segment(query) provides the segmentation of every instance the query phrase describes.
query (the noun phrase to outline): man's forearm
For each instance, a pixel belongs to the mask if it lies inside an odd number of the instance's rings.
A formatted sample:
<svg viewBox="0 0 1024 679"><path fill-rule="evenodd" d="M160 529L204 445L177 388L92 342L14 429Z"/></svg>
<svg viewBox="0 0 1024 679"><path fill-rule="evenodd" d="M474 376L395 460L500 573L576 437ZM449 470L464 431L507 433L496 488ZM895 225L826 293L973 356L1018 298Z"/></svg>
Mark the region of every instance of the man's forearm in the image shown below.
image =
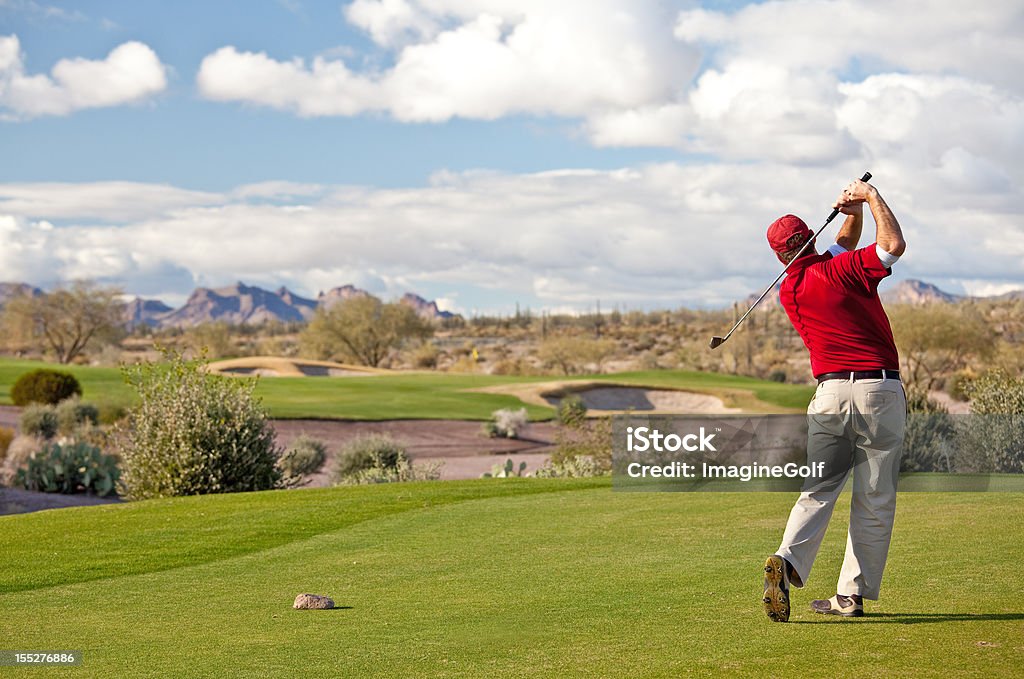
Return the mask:
<svg viewBox="0 0 1024 679"><path fill-rule="evenodd" d="M835 242L848 251L855 250L861 238L863 223L863 212L857 214L847 215L846 219L839 231Z"/></svg>
<svg viewBox="0 0 1024 679"><path fill-rule="evenodd" d="M873 217L876 224L876 243L884 250L895 256L901 256L905 250L906 244L899 223L886 203L877 190L872 190L867 199Z"/></svg>

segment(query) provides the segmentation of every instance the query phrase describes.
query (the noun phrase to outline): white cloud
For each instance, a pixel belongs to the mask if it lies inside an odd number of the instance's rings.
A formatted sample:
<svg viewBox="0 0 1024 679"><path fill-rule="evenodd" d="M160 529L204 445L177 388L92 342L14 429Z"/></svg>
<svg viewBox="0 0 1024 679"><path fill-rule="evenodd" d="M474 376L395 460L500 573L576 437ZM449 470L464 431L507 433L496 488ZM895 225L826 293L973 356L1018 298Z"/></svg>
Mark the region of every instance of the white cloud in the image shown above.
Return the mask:
<svg viewBox="0 0 1024 679"><path fill-rule="evenodd" d="M0 36L0 115L9 119L23 119L47 115L65 115L80 109L116 106L143 101L167 88L166 68L151 48L144 44L134 41L124 43L114 48L104 59L90 60L82 58L62 59L53 66L49 75L26 73L18 36Z"/></svg>
<svg viewBox="0 0 1024 679"><path fill-rule="evenodd" d="M585 127L593 143L603 146L658 145L717 155L728 159L771 160L801 164L821 164L858 156L872 162L897 155L935 166L943 155L957 146L981 159L998 158L999 138L1021 143L1020 96L1024 89L1024 17L1017 2L995 2L976 5L839 0L754 3L733 12L694 9L680 12L674 31L680 41L702 51L704 72L692 83L683 83L673 99L626 110L614 110L590 116Z"/></svg>
<svg viewBox="0 0 1024 679"><path fill-rule="evenodd" d="M305 294L351 282L387 296L429 287L456 304L453 291L490 291L493 307L510 307L514 300L537 300L549 307L587 308L595 301L631 306L722 305L760 289L779 269L763 237L767 224L781 213L796 212L816 227L847 179L864 171L858 160L837 168L798 168L777 163L659 164L613 171L569 170L518 175L491 172L439 173L427 187L378 189L343 187L244 187L221 194L202 194L161 186L136 185L122 213L109 212L111 186L103 184L37 186L30 211L2 219L3 241L19 245L0 254L0 267L36 284L88 275L121 284L129 291L152 290L186 292L194 284L219 285L239 280L272 286L286 284ZM879 176L879 185L906 231L909 249L896 274L930 280L975 280L998 285L1024 280L1024 231L1006 223L1005 205L980 202L953 208L932 198L954 184L938 172ZM1004 199L1017 205L1024 199L1018 186ZM23 189L0 185L0 195L17 194ZM62 225L48 230L42 226L59 216ZM76 208L85 223L76 224ZM479 306L457 299L462 307Z"/></svg>
<svg viewBox="0 0 1024 679"><path fill-rule="evenodd" d="M1024 90L1024 17L1017 2L1002 0L969 7L920 1L893 4L876 0L773 0L728 11L689 9L676 13L658 1L594 0L356 0L342 8L347 21L366 32L386 56L388 66L354 67L360 56L281 59L228 46L205 57L198 75L198 87L207 98L271 107L310 117L384 113L399 121L438 122L457 117L487 120L518 114L562 117L577 121L593 145L666 147L728 160L820 166L854 160L894 172L935 172L961 192L992 192L1020 182L1021 96Z"/></svg>
<svg viewBox="0 0 1024 679"><path fill-rule="evenodd" d="M968 295L985 297L988 296L996 296L1018 291L1024 289L1024 282L1005 282L981 280L963 280L959 281Z"/></svg>
<svg viewBox="0 0 1024 679"><path fill-rule="evenodd" d="M359 0L345 10L349 20L368 31L376 43L395 52L394 66L381 72L354 73L342 60L317 57L307 64L303 59L277 60L264 53L240 51L228 45L205 57L196 80L204 97L224 101L238 101L292 111L303 116L351 115L381 110L402 121L443 121L454 117L493 119L518 113L584 117L596 111L640 106L664 100L678 84L691 78L696 66L696 53L678 42L665 27L670 18L655 0L567 0L560 2L493 0Z"/></svg>
<svg viewBox="0 0 1024 679"><path fill-rule="evenodd" d="M0 184L0 212L29 218L43 214L49 219L101 220L118 222L132 220L180 208L223 203L225 199L221 194L183 189L167 185L120 181L85 183L18 183ZM246 194L253 191L253 185L239 188Z"/></svg>

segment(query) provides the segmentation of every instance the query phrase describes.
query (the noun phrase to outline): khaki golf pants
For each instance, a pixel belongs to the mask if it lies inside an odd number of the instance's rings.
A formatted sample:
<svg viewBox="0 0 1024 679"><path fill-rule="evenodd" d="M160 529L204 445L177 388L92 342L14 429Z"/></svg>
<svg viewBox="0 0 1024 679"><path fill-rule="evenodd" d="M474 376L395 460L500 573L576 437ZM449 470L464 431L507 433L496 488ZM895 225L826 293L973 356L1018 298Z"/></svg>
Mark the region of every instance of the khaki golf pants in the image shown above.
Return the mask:
<svg viewBox="0 0 1024 679"><path fill-rule="evenodd" d="M778 554L787 559L798 575L793 584L801 587L807 581L838 498L852 469L853 483L846 552L836 591L844 595L859 595L866 599L877 600L890 542L895 511L896 491L906 418L906 398L902 383L895 379L853 380L826 380L820 384L808 408L808 463L824 462L826 471L822 478L809 479L791 512Z"/></svg>

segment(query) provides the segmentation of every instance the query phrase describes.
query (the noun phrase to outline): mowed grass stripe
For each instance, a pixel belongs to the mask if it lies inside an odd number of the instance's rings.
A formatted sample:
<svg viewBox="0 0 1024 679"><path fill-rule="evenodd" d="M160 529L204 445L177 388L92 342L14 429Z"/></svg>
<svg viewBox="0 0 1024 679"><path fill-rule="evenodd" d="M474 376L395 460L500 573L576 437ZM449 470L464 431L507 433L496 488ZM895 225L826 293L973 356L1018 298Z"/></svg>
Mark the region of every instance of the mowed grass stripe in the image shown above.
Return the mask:
<svg viewBox="0 0 1024 679"><path fill-rule="evenodd" d="M550 492L608 485L607 480L545 480L509 479L506 483L436 482L198 496L66 509L0 517L0 532L4 537L0 558L0 593L4 593L183 567L267 549L391 514L440 505L506 495Z"/></svg>
<svg viewBox="0 0 1024 679"><path fill-rule="evenodd" d="M554 416L551 408L525 404L514 396L473 391L484 387L506 384L552 381L553 377L521 377L435 373L396 373L369 377L323 377L261 378L256 391L274 418L296 418L372 420L408 419L448 419L487 420L496 409L525 407L532 420L545 420ZM804 409L814 389L806 386L782 384L740 376L682 371L643 371L606 375L580 375L566 379L608 381L617 383L691 390L721 397L729 404L753 412L782 412ZM117 369L80 366L60 366L24 360L0 359L0 403L10 404L10 387L21 374L40 367L69 370L82 382L85 400L118 405L130 405L134 397Z"/></svg>
<svg viewBox="0 0 1024 679"><path fill-rule="evenodd" d="M810 598L831 593L843 554L848 497L842 500L807 589L796 591L793 624L769 624L758 606L760 560L775 547L793 497L789 494L620 494L600 489L487 498L380 517L299 542L214 563L0 597L7 641L17 647L49 647L57 640L71 640L85 652L88 676L342 676L537 677L817 676L839 666L843 675L878 674L895 677L1017 676L1024 654L1024 617L1011 595L1021 587L1019 533L1024 510L1013 495L924 493L901 496L883 599L861 621L824 618L805 610ZM292 611L289 602L301 590L331 594L344 609L327 612ZM957 561L960 554L971 554L970 564Z"/></svg>

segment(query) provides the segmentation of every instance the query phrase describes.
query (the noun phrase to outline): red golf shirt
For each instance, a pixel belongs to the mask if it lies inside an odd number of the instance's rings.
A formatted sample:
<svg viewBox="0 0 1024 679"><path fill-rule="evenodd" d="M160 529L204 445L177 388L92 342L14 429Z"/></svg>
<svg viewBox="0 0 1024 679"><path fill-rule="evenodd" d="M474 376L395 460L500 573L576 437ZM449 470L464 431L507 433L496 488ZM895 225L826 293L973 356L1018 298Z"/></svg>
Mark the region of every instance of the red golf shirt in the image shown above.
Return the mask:
<svg viewBox="0 0 1024 679"><path fill-rule="evenodd" d="M879 259L875 243L861 249L836 255L828 253L803 257L792 264L780 288L780 300L790 319L809 351L813 376L836 372L887 369L898 370L899 360L890 325L877 292L878 283L892 272Z"/></svg>

